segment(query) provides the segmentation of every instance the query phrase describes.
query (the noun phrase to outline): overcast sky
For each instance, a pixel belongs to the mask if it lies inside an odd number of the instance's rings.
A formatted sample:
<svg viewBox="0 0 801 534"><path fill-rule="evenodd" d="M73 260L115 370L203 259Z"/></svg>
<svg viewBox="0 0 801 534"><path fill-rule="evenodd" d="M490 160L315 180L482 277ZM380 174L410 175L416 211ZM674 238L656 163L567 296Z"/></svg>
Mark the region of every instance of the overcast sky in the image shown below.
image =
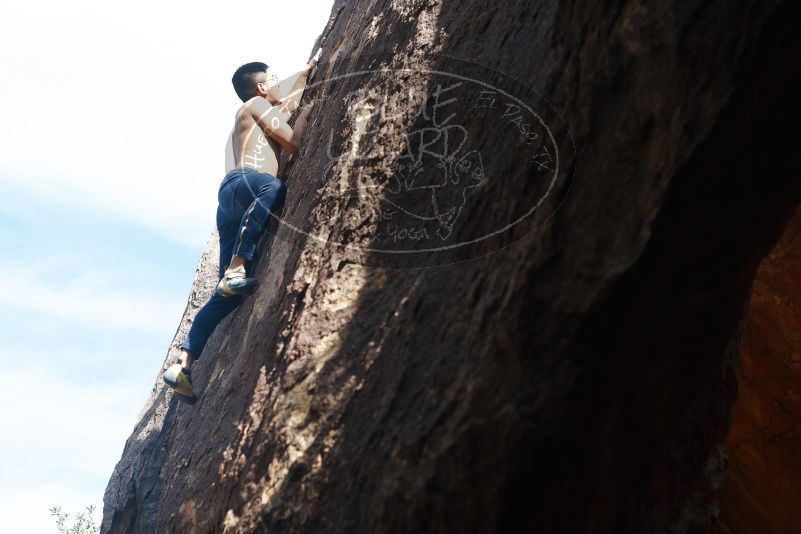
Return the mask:
<svg viewBox="0 0 801 534"><path fill-rule="evenodd" d="M57 532L47 509L58 504L73 514L94 503L99 524L104 488L158 373L185 306L197 262L213 229L217 187L225 172L225 142L239 103L230 81L235 68L248 61L263 61L285 78L302 69L330 14L332 0L295 0L289 3L245 2L214 8L198 2L17 2L0 17L0 53L2 68L0 145L0 273L4 288L0 293L0 527L3 532Z"/></svg>

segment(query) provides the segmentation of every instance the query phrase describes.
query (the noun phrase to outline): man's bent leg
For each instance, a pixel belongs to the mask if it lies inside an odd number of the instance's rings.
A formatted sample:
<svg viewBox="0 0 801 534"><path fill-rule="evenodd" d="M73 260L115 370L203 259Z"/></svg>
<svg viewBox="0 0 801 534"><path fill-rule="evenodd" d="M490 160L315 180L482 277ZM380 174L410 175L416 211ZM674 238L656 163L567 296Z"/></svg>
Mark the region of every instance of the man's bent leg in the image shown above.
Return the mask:
<svg viewBox="0 0 801 534"><path fill-rule="evenodd" d="M242 217L232 255L241 257L247 260L252 260L254 255L257 243L268 222L270 214L279 211L285 200L287 188L283 181L269 174L263 174L259 177L262 181L256 192L255 197ZM265 175L268 179L264 180Z"/></svg>
<svg viewBox="0 0 801 534"><path fill-rule="evenodd" d="M183 343L179 347L185 350L185 367L189 367L192 361L198 359L207 341L217 324L240 304L244 297L240 295L225 297L220 296L215 293L198 312L187 336ZM218 206L216 220L220 244L219 253L218 280L223 277L226 267L231 259L231 249L236 238L237 222L226 220L220 207ZM246 264L246 269L250 266Z"/></svg>
<svg viewBox="0 0 801 534"><path fill-rule="evenodd" d="M191 354L193 360L199 359L208 339L218 324L238 306L243 300L243 295L237 295L226 297L221 297L215 293L212 296L197 313L186 339L178 347L188 350Z"/></svg>

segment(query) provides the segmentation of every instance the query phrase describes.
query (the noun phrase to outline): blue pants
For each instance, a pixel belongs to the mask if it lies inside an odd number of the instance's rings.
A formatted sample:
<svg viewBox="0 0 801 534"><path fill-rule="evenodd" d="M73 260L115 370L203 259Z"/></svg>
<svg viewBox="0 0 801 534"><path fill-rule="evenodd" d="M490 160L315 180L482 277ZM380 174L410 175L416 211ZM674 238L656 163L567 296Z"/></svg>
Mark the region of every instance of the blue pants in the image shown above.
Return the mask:
<svg viewBox="0 0 801 534"><path fill-rule="evenodd" d="M251 276L251 269L257 243L269 220L269 214L280 211L286 197L286 185L273 175L259 172L251 168L235 168L224 176L218 191L218 205L216 220L220 243L220 255L218 279L221 279L233 255L244 256L247 276ZM194 360L199 358L207 340L219 322L236 308L243 301L244 295L236 295L225 297L220 296L214 293L196 315L187 337L179 346L190 351Z"/></svg>

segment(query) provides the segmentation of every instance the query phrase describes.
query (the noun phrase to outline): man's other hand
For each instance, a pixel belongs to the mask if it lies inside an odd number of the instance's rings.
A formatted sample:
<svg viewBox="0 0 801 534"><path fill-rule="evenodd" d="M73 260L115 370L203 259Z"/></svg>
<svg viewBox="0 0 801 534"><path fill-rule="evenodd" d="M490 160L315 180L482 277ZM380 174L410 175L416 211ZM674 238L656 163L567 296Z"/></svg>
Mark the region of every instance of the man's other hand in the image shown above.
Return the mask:
<svg viewBox="0 0 801 534"><path fill-rule="evenodd" d="M317 52L315 54L306 66L306 74L310 73L312 69L316 66L318 62L322 52L322 48L318 48Z"/></svg>

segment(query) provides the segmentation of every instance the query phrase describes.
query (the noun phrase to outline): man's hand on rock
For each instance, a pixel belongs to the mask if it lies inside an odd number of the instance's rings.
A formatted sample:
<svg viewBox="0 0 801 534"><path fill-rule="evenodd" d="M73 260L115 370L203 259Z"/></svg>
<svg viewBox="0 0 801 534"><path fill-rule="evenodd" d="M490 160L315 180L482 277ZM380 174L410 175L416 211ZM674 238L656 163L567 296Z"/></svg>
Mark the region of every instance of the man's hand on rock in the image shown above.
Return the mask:
<svg viewBox="0 0 801 534"><path fill-rule="evenodd" d="M317 64L321 55L322 51L322 48L318 48L317 52L315 54L312 58L308 63L306 67L306 73L309 74L314 68Z"/></svg>

